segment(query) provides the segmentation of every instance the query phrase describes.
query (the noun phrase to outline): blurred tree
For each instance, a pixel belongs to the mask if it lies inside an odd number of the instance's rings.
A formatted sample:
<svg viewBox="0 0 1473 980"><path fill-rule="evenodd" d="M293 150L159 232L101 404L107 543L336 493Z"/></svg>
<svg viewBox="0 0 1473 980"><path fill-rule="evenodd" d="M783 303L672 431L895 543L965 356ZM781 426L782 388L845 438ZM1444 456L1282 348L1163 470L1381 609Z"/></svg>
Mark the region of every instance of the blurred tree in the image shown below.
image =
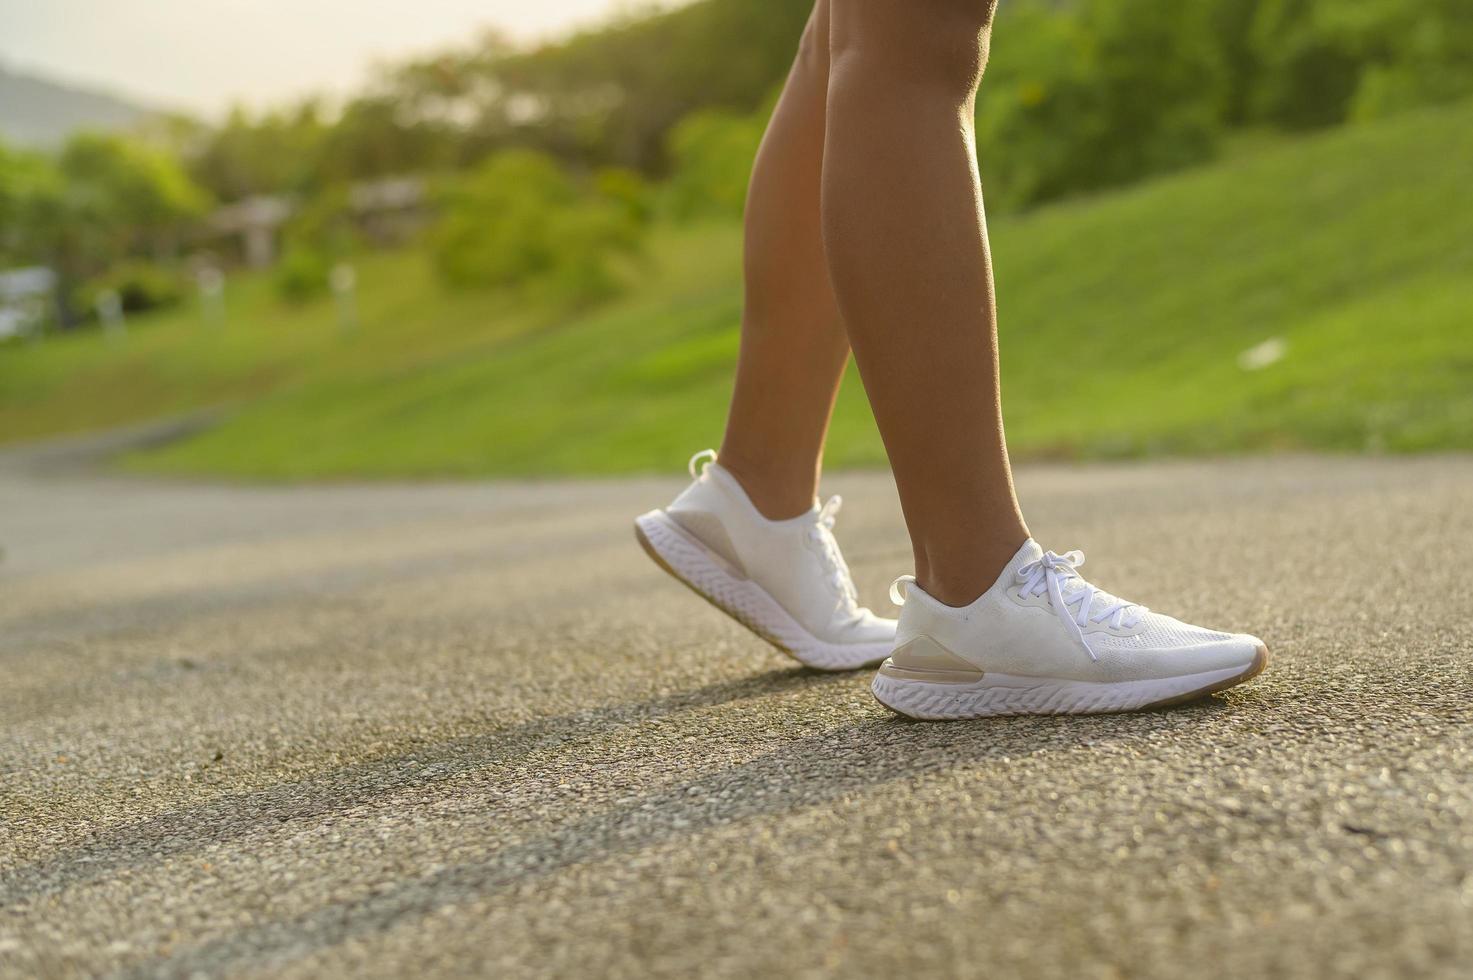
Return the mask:
<svg viewBox="0 0 1473 980"><path fill-rule="evenodd" d="M1464 0L1260 0L1251 33L1260 69L1253 107L1260 118L1291 128L1330 125L1351 117L1375 117L1417 105L1445 101L1473 93L1473 5Z"/></svg>
<svg viewBox="0 0 1473 980"><path fill-rule="evenodd" d="M990 205L1011 209L1077 192L1117 185L1202 160L1213 152L1223 88L1222 65L1208 41L1208 8L1187 4L1162 4L1156 0L1090 0L1068 7L1037 0L1007 5L1000 10L988 72L978 99L978 139Z"/></svg>
<svg viewBox="0 0 1473 980"><path fill-rule="evenodd" d="M416 112L413 93L393 90L403 73L382 80L375 91L351 100L334 119L314 100L306 100L286 110L268 111L254 118L242 108L233 109L222 126L193 141L184 151L191 174L220 199L228 202L258 194L281 194L295 197L310 196L332 185L380 177L437 170L456 163L463 137L449 122Z"/></svg>
<svg viewBox="0 0 1473 980"><path fill-rule="evenodd" d="M69 140L58 159L58 169L66 181L72 204L102 230L124 237L123 252L135 246L146 246L157 250L171 247L186 221L204 215L210 200L171 156L122 136L81 133Z"/></svg>
<svg viewBox="0 0 1473 980"><path fill-rule="evenodd" d="M689 115L672 130L669 141L673 170L668 182L668 195L672 212L681 219L706 214L739 217L743 211L752 164L765 127L768 112L742 115L716 110L706 110Z"/></svg>
<svg viewBox="0 0 1473 980"><path fill-rule="evenodd" d="M1254 46L1254 25L1262 0L1205 0L1206 8L1203 24L1208 33L1207 40L1214 50L1221 77L1220 117L1229 126L1239 126L1249 120L1254 89L1258 81L1259 53Z"/></svg>
<svg viewBox="0 0 1473 980"><path fill-rule="evenodd" d="M1420 105L1449 101L1473 93L1473 3L1463 0L1351 0L1339 5L1324 6L1325 30L1350 37L1349 44L1366 62L1350 104L1349 115L1354 118L1379 117Z"/></svg>
<svg viewBox="0 0 1473 980"><path fill-rule="evenodd" d="M49 265L58 275L64 315L71 314L66 305L85 281L130 258L156 260L170 256L188 226L205 212L209 200L169 155L125 137L83 133L68 142L54 162L32 154L7 153L0 157L0 205L6 216L5 247L12 259ZM164 294L151 283L138 296Z"/></svg>
<svg viewBox="0 0 1473 980"><path fill-rule="evenodd" d="M37 245L38 234L47 224L61 219L65 208L65 191L63 179L52 161L37 152L11 148L0 142L0 258L8 262L37 261L39 256Z"/></svg>
<svg viewBox="0 0 1473 980"><path fill-rule="evenodd" d="M466 58L457 70L440 69L458 80L459 91L474 93L475 119L469 135L481 150L513 144L532 146L581 165L613 163L654 174L665 171L668 133L685 115L707 108L747 112L758 106L786 73L811 5L793 0L707 0L665 12L631 18L523 53L509 53L503 45Z"/></svg>
<svg viewBox="0 0 1473 980"><path fill-rule="evenodd" d="M326 129L319 150L317 173L319 183L342 182L438 170L453 162L455 155L455 135L442 124L415 117L408 106L391 94L376 94L351 100L333 125Z"/></svg>
<svg viewBox="0 0 1473 980"><path fill-rule="evenodd" d="M1326 6L1321 0L1261 0L1252 27L1252 39L1260 73L1251 98L1254 117L1288 128L1305 128L1331 124L1342 120L1359 81L1360 63L1351 38L1341 31L1330 31L1322 16Z"/></svg>
<svg viewBox="0 0 1473 980"><path fill-rule="evenodd" d="M322 180L321 153L328 126L319 102L309 99L288 108L266 112L255 118L240 106L232 109L223 125L206 136L188 157L188 169L194 178L223 202L235 201L252 195L276 193L303 193L316 187Z"/></svg>
<svg viewBox="0 0 1473 980"><path fill-rule="evenodd" d="M638 249L639 225L625 204L579 186L548 155L517 149L498 154L447 188L443 198L444 213L432 233L433 258L442 276L453 285L511 287L538 289L561 301L582 302L605 296L616 287L613 259Z"/></svg>

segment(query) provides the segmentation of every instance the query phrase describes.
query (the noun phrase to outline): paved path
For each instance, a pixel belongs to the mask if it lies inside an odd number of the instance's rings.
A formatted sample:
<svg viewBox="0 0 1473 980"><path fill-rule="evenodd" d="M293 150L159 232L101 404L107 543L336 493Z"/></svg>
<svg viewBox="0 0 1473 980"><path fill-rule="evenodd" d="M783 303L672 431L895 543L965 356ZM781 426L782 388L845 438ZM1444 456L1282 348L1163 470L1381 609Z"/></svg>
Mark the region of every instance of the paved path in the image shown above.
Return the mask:
<svg viewBox="0 0 1473 980"><path fill-rule="evenodd" d="M1036 534L1056 549L1083 547L1100 583L1185 618L1261 633L1276 657L1253 685L1188 707L1130 716L927 724L898 721L870 700L865 676L804 673L666 579L633 544L628 518L674 491L675 481L258 489L138 483L10 464L0 480L0 974L523 976L991 975L996 976L1453 976L1473 960L1473 458L1371 461L1315 459L1023 469L1019 485ZM829 483L849 498L839 527L865 596L877 607L907 553L888 477L838 473Z"/></svg>

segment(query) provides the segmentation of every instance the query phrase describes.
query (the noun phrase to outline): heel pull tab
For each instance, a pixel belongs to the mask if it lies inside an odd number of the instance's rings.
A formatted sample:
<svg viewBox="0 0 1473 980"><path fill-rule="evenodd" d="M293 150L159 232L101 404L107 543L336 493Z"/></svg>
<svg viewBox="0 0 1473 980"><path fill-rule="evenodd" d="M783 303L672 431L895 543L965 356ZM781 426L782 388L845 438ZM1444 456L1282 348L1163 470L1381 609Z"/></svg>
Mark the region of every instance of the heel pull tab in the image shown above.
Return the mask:
<svg viewBox="0 0 1473 980"><path fill-rule="evenodd" d="M914 575L901 575L890 584L889 597L892 603L897 606L904 606L908 595L908 586L917 580ZM901 590L902 582L906 585L907 589Z"/></svg>
<svg viewBox="0 0 1473 980"><path fill-rule="evenodd" d="M717 451L708 448L698 452L691 457L688 463L688 472L693 479L699 479L704 472L705 466L717 460Z"/></svg>

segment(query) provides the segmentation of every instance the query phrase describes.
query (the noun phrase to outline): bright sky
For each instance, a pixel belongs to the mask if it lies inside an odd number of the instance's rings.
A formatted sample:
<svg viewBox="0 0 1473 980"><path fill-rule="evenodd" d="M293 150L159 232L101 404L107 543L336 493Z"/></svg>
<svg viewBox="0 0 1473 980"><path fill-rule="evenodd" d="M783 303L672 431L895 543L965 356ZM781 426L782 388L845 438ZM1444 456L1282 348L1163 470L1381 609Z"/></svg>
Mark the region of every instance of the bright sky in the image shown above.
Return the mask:
<svg viewBox="0 0 1473 980"><path fill-rule="evenodd" d="M217 115L237 99L253 106L284 101L311 92L344 93L352 90L376 60L396 60L468 41L490 26L521 40L539 39L625 10L672 5L673 0L411 0L0 0L0 65L60 80L103 88L164 106Z"/></svg>

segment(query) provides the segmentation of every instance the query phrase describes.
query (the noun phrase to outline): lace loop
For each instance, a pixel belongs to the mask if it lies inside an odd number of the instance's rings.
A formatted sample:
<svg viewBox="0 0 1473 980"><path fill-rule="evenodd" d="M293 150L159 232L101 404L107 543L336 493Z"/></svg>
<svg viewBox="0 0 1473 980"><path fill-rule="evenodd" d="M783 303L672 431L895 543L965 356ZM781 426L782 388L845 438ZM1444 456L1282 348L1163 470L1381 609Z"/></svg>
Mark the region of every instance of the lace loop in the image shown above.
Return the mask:
<svg viewBox="0 0 1473 980"><path fill-rule="evenodd" d="M829 573L829 583L850 608L857 607L858 595L847 566L832 532L842 505L842 497L834 494L821 508L814 523L808 533L809 538L818 545L825 565Z"/></svg>
<svg viewBox="0 0 1473 980"><path fill-rule="evenodd" d="M1137 605L1117 598L1096 588L1085 580L1076 570L1086 562L1082 551L1074 550L1061 555L1048 551L1039 558L1020 567L1016 573L1020 594L1027 596L1047 593L1050 603L1061 620L1093 661L1099 660L1085 636L1085 627L1092 623L1105 623L1111 628L1129 628L1137 623L1143 610ZM1104 599L1104 607L1097 613L1091 614L1096 596ZM1066 593L1064 586L1072 581L1078 585ZM1069 608L1078 603L1077 613Z"/></svg>
<svg viewBox="0 0 1473 980"><path fill-rule="evenodd" d="M688 472L693 479L699 479L703 473L706 465L716 461L717 457L716 451L708 448L700 451L693 455L688 462ZM704 459L705 465L697 465Z"/></svg>
<svg viewBox="0 0 1473 980"><path fill-rule="evenodd" d="M897 606L904 606L908 595L908 587L916 581L916 577L908 574L897 577L891 584L889 590L889 596L892 603ZM907 586L903 591L900 587L903 582Z"/></svg>
<svg viewBox="0 0 1473 980"><path fill-rule="evenodd" d="M833 529L842 506L843 501L841 496L836 494L830 497L828 501L824 504L819 513L819 522L829 529Z"/></svg>

